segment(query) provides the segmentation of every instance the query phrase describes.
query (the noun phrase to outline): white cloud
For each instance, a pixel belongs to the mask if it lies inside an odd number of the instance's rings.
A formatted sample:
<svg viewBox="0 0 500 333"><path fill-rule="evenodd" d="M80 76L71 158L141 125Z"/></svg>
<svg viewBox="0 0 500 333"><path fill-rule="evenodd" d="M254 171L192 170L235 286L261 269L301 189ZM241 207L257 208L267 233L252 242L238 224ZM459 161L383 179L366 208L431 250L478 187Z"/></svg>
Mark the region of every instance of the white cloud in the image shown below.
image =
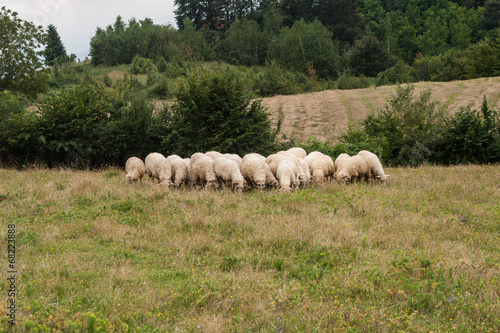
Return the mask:
<svg viewBox="0 0 500 333"><path fill-rule="evenodd" d="M114 23L119 14L125 22L134 17L138 20L151 17L155 24L171 24L175 27L174 0L146 0L142 1L128 0L4 0L2 6L17 12L22 19L33 22L46 28L50 23L55 26L69 55L74 52L81 59L88 55L90 39L94 36L95 32L98 27L104 28L109 25Z"/></svg>

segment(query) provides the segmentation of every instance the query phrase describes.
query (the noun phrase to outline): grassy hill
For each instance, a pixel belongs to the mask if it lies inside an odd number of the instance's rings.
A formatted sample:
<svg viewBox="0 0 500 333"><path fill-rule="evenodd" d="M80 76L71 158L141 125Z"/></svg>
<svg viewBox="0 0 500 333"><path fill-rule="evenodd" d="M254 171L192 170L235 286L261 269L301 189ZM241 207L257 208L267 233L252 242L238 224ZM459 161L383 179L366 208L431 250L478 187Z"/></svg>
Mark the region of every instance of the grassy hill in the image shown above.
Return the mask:
<svg viewBox="0 0 500 333"><path fill-rule="evenodd" d="M13 332L95 332L99 331L144 332L250 332L308 332L317 331L340 332L429 332L495 332L500 328L500 248L500 166L389 168L390 180L386 187L364 184L341 187L335 183L321 184L289 195L272 191L250 192L237 196L226 190L214 193L194 190L169 191L146 179L133 187L125 183L125 174L116 168L93 172L59 169L0 170L0 237L5 240L14 231L16 243L16 328ZM0 312L0 333L9 331L4 300ZM0 286L5 292L9 287L8 280L2 279ZM8 263L5 254L3 260L5 271Z"/></svg>
<svg viewBox="0 0 500 333"><path fill-rule="evenodd" d="M385 103L391 98L395 91L396 86L382 86L373 88L350 90L330 90L306 94L287 96L280 95L263 99L263 104L268 107L276 122L278 117L282 117L282 131L289 137L294 137L299 144L313 136L321 141L332 140L346 130L348 124L364 119L370 113L384 107ZM431 99L439 101L443 105L451 112L456 112L462 107L469 107L479 109L483 100L483 96L487 97L489 107L500 111L500 77L494 77L462 81L446 82L425 82L415 83L416 91L431 89Z"/></svg>

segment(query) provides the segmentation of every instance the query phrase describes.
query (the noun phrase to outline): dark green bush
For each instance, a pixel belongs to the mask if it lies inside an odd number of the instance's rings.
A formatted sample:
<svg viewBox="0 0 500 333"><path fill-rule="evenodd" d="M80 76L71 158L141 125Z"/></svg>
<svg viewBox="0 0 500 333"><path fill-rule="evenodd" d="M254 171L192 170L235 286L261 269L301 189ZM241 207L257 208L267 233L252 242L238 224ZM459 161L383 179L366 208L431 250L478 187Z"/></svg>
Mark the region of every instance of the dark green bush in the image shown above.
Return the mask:
<svg viewBox="0 0 500 333"><path fill-rule="evenodd" d="M443 155L441 161L445 163L453 164L462 163L488 163L500 161L500 123L497 112L490 110L487 103L485 96L481 111L473 110L469 107L462 109L454 115L448 118L446 122L446 126L442 146Z"/></svg>
<svg viewBox="0 0 500 333"><path fill-rule="evenodd" d="M4 153L11 164L37 163L50 166L97 167L108 165L122 165L129 156L137 156L143 158L150 152L158 149L168 132L168 127L163 112L154 113L154 105L141 98L132 99L126 104L122 99L111 96L102 89L92 86L77 86L76 88L48 96L40 105L38 112L34 113L21 112L13 117L7 142L8 151Z"/></svg>
<svg viewBox="0 0 500 333"><path fill-rule="evenodd" d="M269 114L259 101L252 101L243 88L243 84L240 74L228 70L219 72L209 71L201 71L190 74L186 81L182 82L176 94L177 101L172 108L170 118L172 126L172 133L169 144L176 152L185 156L200 151L217 150L221 152L231 152L243 155L249 152L256 152L267 153L273 150L277 131L272 128Z"/></svg>
<svg viewBox="0 0 500 333"><path fill-rule="evenodd" d="M404 61L400 60L393 66L378 74L376 80L376 85L378 86L394 84L401 84L413 82L415 81L414 76L414 71L411 66L407 65Z"/></svg>
<svg viewBox="0 0 500 333"><path fill-rule="evenodd" d="M25 113L25 102L23 97L18 94L5 90L0 92L0 164L6 163L11 156L9 147L9 143L15 134L14 123L14 119Z"/></svg>
<svg viewBox="0 0 500 333"><path fill-rule="evenodd" d="M369 80L363 75L357 76L352 75L349 71L345 71L337 80L337 88L346 90L351 89L356 89L367 88L371 85L370 84Z"/></svg>

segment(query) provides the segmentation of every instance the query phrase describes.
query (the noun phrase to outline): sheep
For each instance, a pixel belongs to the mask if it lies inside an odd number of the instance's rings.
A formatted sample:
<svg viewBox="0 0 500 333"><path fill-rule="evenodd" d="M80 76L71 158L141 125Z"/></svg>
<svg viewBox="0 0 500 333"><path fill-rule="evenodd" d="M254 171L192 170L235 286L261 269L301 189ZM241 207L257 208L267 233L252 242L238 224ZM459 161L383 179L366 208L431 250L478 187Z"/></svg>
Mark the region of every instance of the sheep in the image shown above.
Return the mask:
<svg viewBox="0 0 500 333"><path fill-rule="evenodd" d="M272 172L276 177L277 171L277 169L280 162L285 159L291 159L285 154L272 154L268 156L265 161L269 165Z"/></svg>
<svg viewBox="0 0 500 333"><path fill-rule="evenodd" d="M160 163L166 159L162 154L158 153L154 152L156 153L149 153L145 159L145 172L154 182L154 179L158 179L160 181L159 173L160 167Z"/></svg>
<svg viewBox="0 0 500 333"><path fill-rule="evenodd" d="M334 167L333 160L328 156L320 152L315 151L308 154L304 159L308 165L311 176L313 182L318 182L327 180L329 176L333 177L333 173Z"/></svg>
<svg viewBox="0 0 500 333"><path fill-rule="evenodd" d="M219 152L215 151L209 151L204 154L206 155L213 159L214 161L220 157L225 156Z"/></svg>
<svg viewBox="0 0 500 333"><path fill-rule="evenodd" d="M306 161L302 158L297 157L295 154L291 153L288 151L280 151L276 154L288 156L294 163L298 171L297 176L300 183L300 188L305 188L307 184L311 181L311 174L309 168ZM305 150L301 148L296 148L298 149L302 149L305 154ZM297 150L295 150L299 152L301 151Z"/></svg>
<svg viewBox="0 0 500 333"><path fill-rule="evenodd" d="M169 187L173 185L172 180L172 170L171 159L165 158L158 163L157 170L157 174L159 181L159 185L165 186Z"/></svg>
<svg viewBox="0 0 500 333"><path fill-rule="evenodd" d="M137 157L130 157L126 162L125 168L126 176L126 181L131 184L136 182L140 179L142 182L142 178L145 173L145 165L143 161L139 158Z"/></svg>
<svg viewBox="0 0 500 333"><path fill-rule="evenodd" d="M285 158L280 161L277 168L277 177L279 180L280 189L279 190L280 192L289 193L293 188L298 186L299 181L297 175L297 169L295 163L291 159Z"/></svg>
<svg viewBox="0 0 500 333"><path fill-rule="evenodd" d="M334 163L334 172L337 173L340 168L341 168L343 163L345 159L350 158L350 155L349 155L345 153L341 153L336 159Z"/></svg>
<svg viewBox="0 0 500 333"><path fill-rule="evenodd" d="M235 161L238 165L239 166L241 166L242 160L242 159L239 155L235 154L231 154L227 153L225 154L224 155L224 156L229 158Z"/></svg>
<svg viewBox="0 0 500 333"><path fill-rule="evenodd" d="M215 189L217 186L217 180L214 167L214 163L213 159L206 155L202 153L194 153L191 157L190 163L191 175L191 181L193 184L199 181L204 184L205 184L205 188L210 188Z"/></svg>
<svg viewBox="0 0 500 333"><path fill-rule="evenodd" d="M173 180L172 185L177 188L182 184L189 186L190 178L190 162L186 162L185 160L180 157L176 155L172 155L168 157L167 156L167 160L170 164L171 168L171 180Z"/></svg>
<svg viewBox="0 0 500 333"><path fill-rule="evenodd" d="M272 172L269 166L265 161L266 159L262 155L254 153L250 153L243 157L242 162L240 169L243 176L250 186L254 186L258 189L264 189L267 184L276 188L278 186L278 182Z"/></svg>
<svg viewBox="0 0 500 333"><path fill-rule="evenodd" d="M299 147L294 147L289 149L285 152L292 154L297 157L302 159L303 158L307 156L307 153L303 148Z"/></svg>
<svg viewBox="0 0 500 333"><path fill-rule="evenodd" d="M387 180L388 175L385 174L381 163L379 159L376 154L373 153L365 150L358 152L358 156L363 156L367 161L370 168L372 178L376 181L381 185L385 185Z"/></svg>
<svg viewBox="0 0 500 333"><path fill-rule="evenodd" d="M356 155L356 156L345 158L342 163L336 175L336 178L339 184L348 184L360 179L364 178L366 182L370 176L370 168L366 159L362 156Z"/></svg>
<svg viewBox="0 0 500 333"><path fill-rule="evenodd" d="M232 189L236 193L241 194L243 190L244 184L244 180L237 162L233 160L228 157L218 157L214 162L214 166L216 175L222 182L229 183Z"/></svg>

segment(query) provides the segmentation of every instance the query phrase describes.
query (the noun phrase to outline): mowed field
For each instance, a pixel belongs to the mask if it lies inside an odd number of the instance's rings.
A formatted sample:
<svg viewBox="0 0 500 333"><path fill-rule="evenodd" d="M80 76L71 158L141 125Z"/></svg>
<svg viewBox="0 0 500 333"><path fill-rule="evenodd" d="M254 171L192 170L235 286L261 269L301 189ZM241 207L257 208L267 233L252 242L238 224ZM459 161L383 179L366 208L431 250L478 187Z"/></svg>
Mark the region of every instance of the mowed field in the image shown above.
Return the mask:
<svg viewBox="0 0 500 333"><path fill-rule="evenodd" d="M145 178L141 184L125 184L125 173L117 168L98 171L51 170L35 168L21 171L0 168L0 236L6 249L10 225L15 225L16 253L16 328L9 327L6 316L8 281L1 278L0 332L45 332L323 332L498 332L500 328L500 165L472 166L387 168L390 177L387 186L360 183L348 187L326 182L287 195L272 191L247 191L239 196L227 191L182 190L170 191ZM5 274L9 269L6 251L2 251L1 266Z"/></svg>
<svg viewBox="0 0 500 333"><path fill-rule="evenodd" d="M321 141L332 141L346 130L349 123L355 123L366 118L367 115L380 109L390 100L395 93L397 86L381 86L381 87L351 90L331 90L313 93L289 96L276 96L262 99L263 105L267 107L275 123L280 116L282 120L281 131L289 137L294 137L297 143L301 143L313 136ZM462 107L469 107L479 110L483 101L483 96L487 97L488 104L491 109L500 110L500 77L493 77L462 81L444 82L422 82L414 84L416 95L423 90L431 90L431 99L439 102L452 113L456 112Z"/></svg>

